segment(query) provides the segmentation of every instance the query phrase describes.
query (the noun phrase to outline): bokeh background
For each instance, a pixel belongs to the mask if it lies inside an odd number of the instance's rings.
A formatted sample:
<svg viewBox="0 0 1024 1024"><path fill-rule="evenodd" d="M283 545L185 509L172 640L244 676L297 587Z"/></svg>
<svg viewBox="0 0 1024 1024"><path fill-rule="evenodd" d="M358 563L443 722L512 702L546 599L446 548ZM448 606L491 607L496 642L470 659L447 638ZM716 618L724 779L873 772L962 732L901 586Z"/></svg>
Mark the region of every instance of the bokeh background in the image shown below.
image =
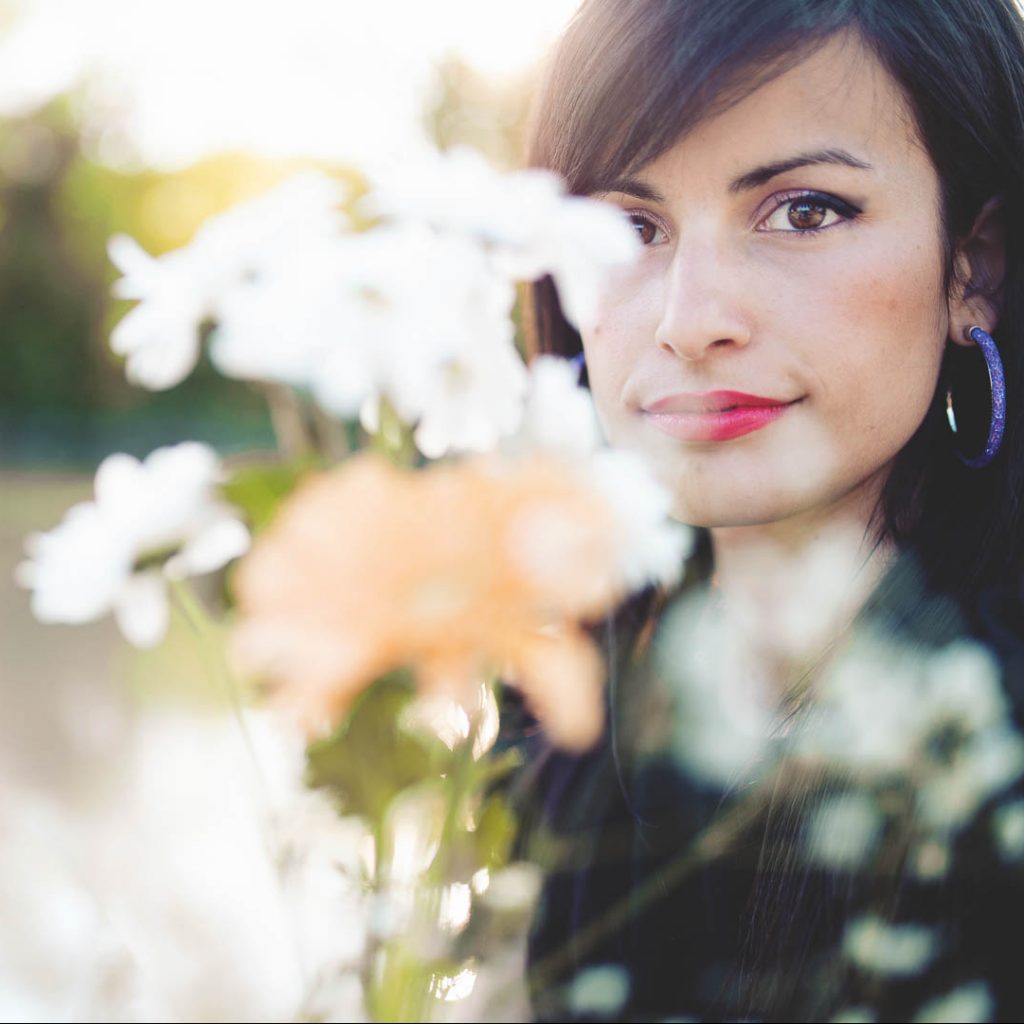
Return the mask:
<svg viewBox="0 0 1024 1024"><path fill-rule="evenodd" d="M473 144L500 166L518 165L528 104L544 57L580 0L518 0L513 4L457 0L0 0L0 739L1 759L41 781L61 771L58 736L103 738L103 689L114 675L141 676L154 686L162 675L187 673L186 655L146 655L128 654L108 623L83 627L37 626L11 577L28 532L54 527L70 504L89 495L97 462L115 450L137 454L189 438L210 442L224 454L274 444L263 396L202 366L183 386L157 395L128 386L106 339L126 306L109 297L115 274L105 252L110 235L126 231L154 254L186 244L203 219L307 166L356 175L407 157L425 145Z"/></svg>

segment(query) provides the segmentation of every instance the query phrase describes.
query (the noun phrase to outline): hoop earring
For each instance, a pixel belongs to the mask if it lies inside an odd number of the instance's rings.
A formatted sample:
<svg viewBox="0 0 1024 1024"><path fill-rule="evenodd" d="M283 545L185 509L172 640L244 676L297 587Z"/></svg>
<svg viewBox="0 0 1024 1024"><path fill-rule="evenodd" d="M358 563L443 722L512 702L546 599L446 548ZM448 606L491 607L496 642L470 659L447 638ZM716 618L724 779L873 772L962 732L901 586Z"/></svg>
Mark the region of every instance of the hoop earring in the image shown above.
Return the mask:
<svg viewBox="0 0 1024 1024"><path fill-rule="evenodd" d="M585 379L586 371L585 353L581 352L569 360L577 375L577 383L581 385L586 383Z"/></svg>
<svg viewBox="0 0 1024 1024"><path fill-rule="evenodd" d="M1006 412L1005 405L1006 397L1004 368L995 341L982 327L974 326L967 330L966 335L980 348L985 360L989 379L991 399L991 415L988 434L983 451L977 457L968 457L958 450L957 455L965 465L975 469L985 467L993 461L1001 446L1004 434ZM946 407L947 419L954 436L958 432L956 418L953 407L952 387L947 386Z"/></svg>

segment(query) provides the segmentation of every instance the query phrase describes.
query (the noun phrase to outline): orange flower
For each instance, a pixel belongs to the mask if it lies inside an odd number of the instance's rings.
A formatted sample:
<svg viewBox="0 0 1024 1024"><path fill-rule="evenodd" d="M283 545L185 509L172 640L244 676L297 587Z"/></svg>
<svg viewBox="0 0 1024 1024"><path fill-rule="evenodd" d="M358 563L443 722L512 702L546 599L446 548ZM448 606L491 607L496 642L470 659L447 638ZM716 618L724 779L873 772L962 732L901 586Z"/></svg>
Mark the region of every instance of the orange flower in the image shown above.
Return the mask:
<svg viewBox="0 0 1024 1024"><path fill-rule="evenodd" d="M267 675L278 684L278 694L313 732L333 726L357 694L383 672L412 664L422 690L467 700L480 679L496 672L520 685L554 741L579 750L594 742L603 725L601 656L577 623L607 611L624 595L614 567L612 512L574 476L571 466L549 456L511 463L479 459L412 472L399 470L372 454L362 454L303 486L282 507L274 524L259 538L235 575L240 614L232 648L241 667Z"/></svg>

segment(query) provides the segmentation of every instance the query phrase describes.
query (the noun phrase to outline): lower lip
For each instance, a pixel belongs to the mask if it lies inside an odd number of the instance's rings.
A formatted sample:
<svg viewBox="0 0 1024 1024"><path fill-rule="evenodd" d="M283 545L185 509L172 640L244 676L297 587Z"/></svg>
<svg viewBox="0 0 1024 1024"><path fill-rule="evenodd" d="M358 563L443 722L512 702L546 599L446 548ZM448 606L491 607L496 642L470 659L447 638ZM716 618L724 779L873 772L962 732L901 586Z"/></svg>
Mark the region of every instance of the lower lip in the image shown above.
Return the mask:
<svg viewBox="0 0 1024 1024"><path fill-rule="evenodd" d="M783 415L794 403L757 407L747 406L711 413L644 413L646 419L658 430L680 440L697 442L712 441L725 441L745 435L765 427Z"/></svg>

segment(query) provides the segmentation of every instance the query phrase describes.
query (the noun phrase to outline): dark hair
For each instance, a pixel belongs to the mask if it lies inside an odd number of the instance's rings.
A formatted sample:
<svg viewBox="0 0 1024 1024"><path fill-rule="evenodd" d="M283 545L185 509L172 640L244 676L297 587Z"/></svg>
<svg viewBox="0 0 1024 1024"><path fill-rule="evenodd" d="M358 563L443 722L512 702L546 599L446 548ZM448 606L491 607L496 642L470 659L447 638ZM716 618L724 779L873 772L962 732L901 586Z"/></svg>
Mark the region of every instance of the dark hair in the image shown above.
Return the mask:
<svg viewBox="0 0 1024 1024"><path fill-rule="evenodd" d="M999 196L1006 243L1006 272L997 296L1000 312L996 337L1006 370L1008 414L1003 448L994 463L982 470L970 470L959 461L945 417L945 381L955 381L958 419L987 429L989 409L988 379L978 351L948 344L939 387L922 424L896 459L876 514L876 539L886 536L916 552L931 586L962 597L1016 577L1024 561L1022 510L1024 461L1024 31L1014 0L698 0L586 0L564 37L537 96L528 163L558 171L577 195L594 191L594 183L628 176L652 161L701 120L735 103L760 85L797 64L841 30L855 31L904 90L941 184L947 291L956 281L953 255L987 201ZM581 338L561 313L552 284L547 278L532 287L530 349L570 356L582 351Z"/></svg>

